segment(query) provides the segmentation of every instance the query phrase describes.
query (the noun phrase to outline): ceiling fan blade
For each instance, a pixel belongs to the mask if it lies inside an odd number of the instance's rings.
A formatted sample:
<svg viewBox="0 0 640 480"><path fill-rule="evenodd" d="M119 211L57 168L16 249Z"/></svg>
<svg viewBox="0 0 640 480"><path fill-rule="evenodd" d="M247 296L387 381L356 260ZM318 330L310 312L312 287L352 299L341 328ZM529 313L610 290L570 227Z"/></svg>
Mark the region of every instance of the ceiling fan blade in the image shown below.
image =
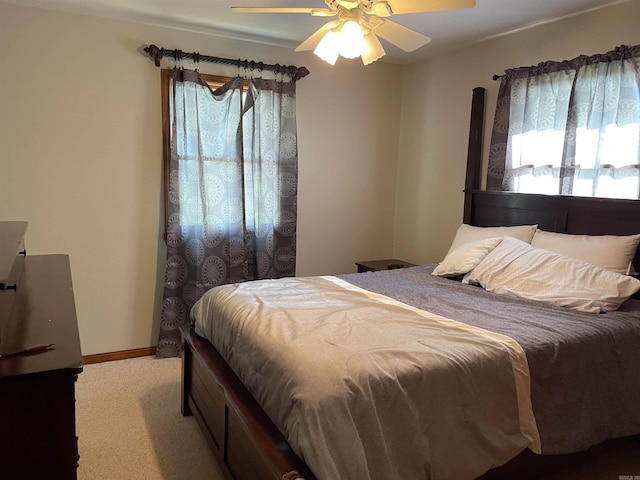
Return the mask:
<svg viewBox="0 0 640 480"><path fill-rule="evenodd" d="M315 32L299 45L295 49L296 52L309 50L313 50L328 31L340 23L337 21L333 21L324 25Z"/></svg>
<svg viewBox="0 0 640 480"><path fill-rule="evenodd" d="M426 12L460 9L461 8L470 8L475 7L476 3L475 0L386 0L391 7L394 14L400 14Z"/></svg>
<svg viewBox="0 0 640 480"><path fill-rule="evenodd" d="M414 51L431 41L429 37L389 20L385 20L385 22L376 27L373 32L376 35L386 40L404 50L408 52Z"/></svg>
<svg viewBox="0 0 640 480"><path fill-rule="evenodd" d="M301 13L310 14L314 16L332 16L338 12L327 9L316 8L276 7L240 7L232 6L231 10L236 13Z"/></svg>

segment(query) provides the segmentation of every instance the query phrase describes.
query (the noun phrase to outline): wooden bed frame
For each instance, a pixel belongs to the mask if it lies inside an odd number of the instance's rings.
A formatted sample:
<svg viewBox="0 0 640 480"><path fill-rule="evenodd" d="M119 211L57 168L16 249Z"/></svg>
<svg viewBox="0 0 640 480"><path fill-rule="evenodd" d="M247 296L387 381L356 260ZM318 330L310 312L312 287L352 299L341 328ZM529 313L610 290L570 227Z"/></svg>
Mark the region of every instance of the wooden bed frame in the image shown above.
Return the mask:
<svg viewBox="0 0 640 480"><path fill-rule="evenodd" d="M286 440L217 351L208 341L196 335L192 326L182 326L181 330L183 341L182 399L181 406L183 415L194 415L225 477L230 480L315 480L313 473L292 450ZM608 234L623 235L640 233L640 200L616 200L479 191L480 181L484 100L484 89L476 87L473 91L465 197L464 222L475 226L538 224L542 230L574 234ZM506 465L489 473L504 470L512 479L516 468L530 469L532 461L542 458L526 451ZM634 261L635 270L640 271L640 249Z"/></svg>

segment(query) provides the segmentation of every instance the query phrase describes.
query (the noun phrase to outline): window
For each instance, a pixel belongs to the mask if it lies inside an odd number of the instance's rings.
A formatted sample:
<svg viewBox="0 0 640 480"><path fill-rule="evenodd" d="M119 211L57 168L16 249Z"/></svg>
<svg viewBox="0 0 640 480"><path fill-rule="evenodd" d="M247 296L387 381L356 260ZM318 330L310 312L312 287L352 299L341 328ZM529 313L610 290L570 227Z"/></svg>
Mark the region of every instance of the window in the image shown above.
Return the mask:
<svg viewBox="0 0 640 480"><path fill-rule="evenodd" d="M207 76L193 70L175 69L162 72L165 182L165 220L168 254L185 256L187 264L204 268L206 275L201 284L208 288L221 282L288 276L295 274L295 243L297 212L297 149L295 99L295 82L252 77L248 80L238 77L227 78Z"/></svg>
<svg viewBox="0 0 640 480"><path fill-rule="evenodd" d="M179 158L181 174L177 175L177 170L170 172L171 153L169 142L171 136L166 133L172 131L173 108L178 108L178 116L183 117L182 110L192 109L189 115L193 115L195 107L188 103L175 106L175 102L183 101L181 96L176 100L170 93L172 86L172 70L162 70L162 88L164 137L165 145L166 198L170 199L171 192L179 192L179 223L183 226L202 226L206 210L216 205L224 210L224 218L229 219L231 223L237 223L243 214L242 193L241 187L236 186L235 196L232 191L233 182L222 185L219 179L218 171L222 169L232 176L237 176L238 161L235 157L221 154L220 148L211 133L193 132L199 122L198 128L210 132L216 132L215 123L220 121L219 116L224 114L238 117L242 109L239 98L234 104L232 112L223 107L219 110L200 105L201 114L197 122L192 123L187 119L181 120L193 126L186 128L188 135L180 128L176 133L177 137L176 141L183 146ZM230 81L232 77L203 74L199 74L213 92ZM245 101L248 83L245 78L243 84L242 103ZM219 197L226 189L228 198L222 201ZM193 83L192 88L206 88L206 86ZM171 189L171 182L179 183L178 188ZM209 180L205 183L201 182L202 178ZM201 148L201 154L194 153ZM245 160L245 170L248 162Z"/></svg>
<svg viewBox="0 0 640 480"><path fill-rule="evenodd" d="M507 71L502 83L492 139L490 173L495 178L487 183L488 188L528 193L557 194L614 198L640 199L640 47L619 47L608 54L584 57L565 62L547 62L534 67L526 67Z"/></svg>

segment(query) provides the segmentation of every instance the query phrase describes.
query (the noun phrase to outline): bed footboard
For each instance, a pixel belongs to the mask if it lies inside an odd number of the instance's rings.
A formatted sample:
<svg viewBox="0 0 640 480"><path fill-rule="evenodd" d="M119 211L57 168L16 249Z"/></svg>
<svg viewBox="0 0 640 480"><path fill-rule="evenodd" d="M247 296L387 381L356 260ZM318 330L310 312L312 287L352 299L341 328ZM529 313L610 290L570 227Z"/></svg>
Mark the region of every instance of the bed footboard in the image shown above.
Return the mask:
<svg viewBox="0 0 640 480"><path fill-rule="evenodd" d="M224 360L211 344L197 335L191 325L180 327L183 341L181 407L183 415L195 417L220 468L228 480L317 480L301 459L292 451L285 438L260 407Z"/></svg>

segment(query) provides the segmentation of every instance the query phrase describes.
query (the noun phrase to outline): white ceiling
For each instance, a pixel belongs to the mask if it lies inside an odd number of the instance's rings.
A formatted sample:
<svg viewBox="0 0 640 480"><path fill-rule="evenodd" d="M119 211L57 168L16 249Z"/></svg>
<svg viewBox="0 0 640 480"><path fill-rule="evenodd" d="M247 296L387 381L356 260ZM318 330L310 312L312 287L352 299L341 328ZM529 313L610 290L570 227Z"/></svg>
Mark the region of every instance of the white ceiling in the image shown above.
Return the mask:
<svg viewBox="0 0 640 480"><path fill-rule="evenodd" d="M0 2L107 17L169 27L287 47L294 48L329 19L302 14L241 14L231 12L229 6L292 7L325 7L324 0L0 0ZM413 52L407 53L383 41L387 55L381 60L392 63L407 64L422 60L447 50L511 32L611 5L635 0L476 0L476 8L416 14L393 15L392 20L432 38L432 42Z"/></svg>

